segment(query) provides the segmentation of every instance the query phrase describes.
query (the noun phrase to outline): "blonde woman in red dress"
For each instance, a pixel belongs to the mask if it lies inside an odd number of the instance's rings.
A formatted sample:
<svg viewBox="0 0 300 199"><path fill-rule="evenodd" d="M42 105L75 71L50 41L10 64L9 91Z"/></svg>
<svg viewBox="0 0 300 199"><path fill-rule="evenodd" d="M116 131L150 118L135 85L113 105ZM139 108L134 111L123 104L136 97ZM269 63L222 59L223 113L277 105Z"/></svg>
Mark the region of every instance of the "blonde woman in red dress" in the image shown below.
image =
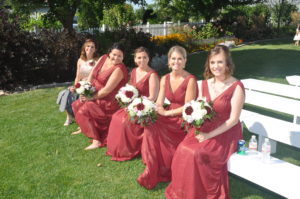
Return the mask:
<svg viewBox="0 0 300 199"><path fill-rule="evenodd" d="M183 141L178 147L175 153L172 163L172 181L167 188L165 194L167 199L199 199L218 198L226 199L230 198L229 193L227 163L230 155L236 151L238 140L242 138L242 127L239 118L244 102L245 97L243 84L238 80L232 76L234 66L230 54L229 49L225 46L220 45L213 48L209 54L205 66L204 79L199 87L199 97L206 97L208 102L213 102L213 108L216 113L212 120L205 121L201 127L199 135L195 136L195 129L191 129Z"/></svg>
<svg viewBox="0 0 300 199"><path fill-rule="evenodd" d="M157 111L159 115L157 121L153 124L144 128L142 147L141 152L143 162L145 166L144 172L139 176L137 180L140 185L148 189L153 189L157 183L162 182L170 181L171 177L171 162L175 151L178 145L184 138L186 134L181 127L182 122L181 118L183 106L186 102L196 99L197 95L197 85L196 78L188 72L184 70L187 58L187 55L185 49L179 46L174 46L169 50L168 57L168 64L171 72L164 76L162 78L160 82L160 90L156 104L158 106ZM166 108L163 107L165 98L166 98L170 101L170 105Z"/></svg>
<svg viewBox="0 0 300 199"><path fill-rule="evenodd" d="M120 161L124 161L129 160L140 154L142 139L142 134L144 129L142 126L133 123L129 121L128 114L125 108L119 110L112 116L112 120L110 124L108 136L107 141L107 154L112 156L111 160ZM130 84L136 87L139 93L139 96L146 96L149 100L156 101L159 89L159 78L156 72L148 66L149 60L149 53L147 49L143 47L135 49L134 56L134 60L137 67L133 69L131 73Z"/></svg>
<svg viewBox="0 0 300 199"><path fill-rule="evenodd" d="M76 101L72 104L73 112L74 110L75 119L81 130L86 136L92 139L92 144L84 149L87 150L93 149L106 145L106 140L108 128L111 120L111 116L119 109L115 96L120 88L126 84L128 80L128 73L126 67L122 62L124 57L123 48L119 44L115 43L109 50L107 54L101 57L91 73L88 78L88 80L96 89L96 93L92 99L88 99L84 96L80 96L80 99Z"/></svg>

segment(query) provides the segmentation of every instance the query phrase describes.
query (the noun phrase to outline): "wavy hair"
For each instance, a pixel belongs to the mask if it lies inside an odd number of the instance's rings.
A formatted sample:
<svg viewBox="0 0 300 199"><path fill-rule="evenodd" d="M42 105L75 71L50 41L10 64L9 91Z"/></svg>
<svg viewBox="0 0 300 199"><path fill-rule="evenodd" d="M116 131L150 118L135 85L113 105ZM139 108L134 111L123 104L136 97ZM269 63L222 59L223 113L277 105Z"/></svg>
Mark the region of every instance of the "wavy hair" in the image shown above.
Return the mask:
<svg viewBox="0 0 300 199"><path fill-rule="evenodd" d="M231 54L228 47L224 45L217 45L209 51L204 67L204 71L203 75L204 79L208 79L214 76L212 73L210 69L210 61L211 57L217 55L221 53L224 53L226 62L225 76L227 77L232 75L234 71L235 66L232 60Z"/></svg>

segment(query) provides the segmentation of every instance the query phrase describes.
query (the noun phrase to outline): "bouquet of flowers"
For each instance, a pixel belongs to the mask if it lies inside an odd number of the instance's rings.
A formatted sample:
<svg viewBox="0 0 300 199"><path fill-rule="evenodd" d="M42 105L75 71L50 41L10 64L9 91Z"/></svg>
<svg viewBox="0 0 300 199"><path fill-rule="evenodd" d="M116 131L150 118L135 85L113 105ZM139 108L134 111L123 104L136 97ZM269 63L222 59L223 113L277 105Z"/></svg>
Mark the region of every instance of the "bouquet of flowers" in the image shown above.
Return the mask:
<svg viewBox="0 0 300 199"><path fill-rule="evenodd" d="M127 84L119 90L115 97L117 100L120 106L121 107L125 107L130 103L136 98L138 97L138 90L133 86L129 84Z"/></svg>
<svg viewBox="0 0 300 199"><path fill-rule="evenodd" d="M156 106L154 102L150 100L143 96L142 97L136 98L133 101L127 108L128 115L131 122L138 124L139 124L142 126L146 126L150 124L150 122L152 123L156 121L157 117L157 114L155 110L156 108Z"/></svg>
<svg viewBox="0 0 300 199"><path fill-rule="evenodd" d="M206 119L212 119L213 115L214 117L214 112L211 104L207 103L205 98L203 98L196 101L194 100L185 104L183 108L182 117L183 115L183 120L182 127L187 127L185 128L193 127L198 128L203 124ZM197 129L195 133L198 134L200 133Z"/></svg>
<svg viewBox="0 0 300 199"><path fill-rule="evenodd" d="M95 87L92 86L90 82L84 81L80 81L76 84L75 85L75 90L77 94L87 96L85 97L91 98L95 92L96 91Z"/></svg>

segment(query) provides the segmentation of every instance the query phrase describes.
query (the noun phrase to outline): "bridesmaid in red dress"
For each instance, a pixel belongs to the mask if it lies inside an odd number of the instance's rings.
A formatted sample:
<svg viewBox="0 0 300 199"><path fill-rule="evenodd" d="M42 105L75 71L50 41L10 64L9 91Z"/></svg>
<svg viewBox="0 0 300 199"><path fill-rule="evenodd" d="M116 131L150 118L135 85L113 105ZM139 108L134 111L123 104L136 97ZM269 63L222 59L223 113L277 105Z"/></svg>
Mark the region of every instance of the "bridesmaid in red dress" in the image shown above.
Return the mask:
<svg viewBox="0 0 300 199"><path fill-rule="evenodd" d="M133 123L129 121L127 112L124 108L119 110L112 116L112 120L109 127L109 131L107 141L107 154L112 156L111 160L120 161L124 161L129 160L140 154L142 139L142 135L144 128L141 126ZM148 66L149 60L149 53L147 49L143 47L135 49L134 56L134 60L137 67L133 69L131 75L130 84L136 87L139 92L139 95L148 97L149 100L155 101L157 97L159 88L159 78L156 72Z"/></svg>
<svg viewBox="0 0 300 199"><path fill-rule="evenodd" d="M203 80L199 86L200 97L206 97L207 101L213 102L213 108L216 113L213 119L209 121L205 121L203 125L199 129L201 133L195 137L195 129L191 129L185 139L178 147L175 153L172 164L172 181L167 188L165 194L167 199L205 199L220 198L225 199L230 198L229 194L228 177L227 162L231 154L236 151L238 140L242 138L242 127L239 121L239 117L243 106L245 97L243 84L238 80L232 76L234 66L231 57L229 50L226 46L219 45L213 48L210 52L206 61L204 74L205 80Z"/></svg>
<svg viewBox="0 0 300 199"><path fill-rule="evenodd" d="M119 108L115 96L119 89L127 83L128 79L128 73L125 65L122 63L124 55L122 46L116 42L109 50L107 54L102 56L88 77L88 81L96 88L96 92L93 99L88 99L84 96L80 96L80 99L76 101L72 104L73 112L74 110L75 119L81 130L86 136L93 139L92 144L84 149L87 150L93 149L106 145L106 140L108 128L111 118L112 114L116 112Z"/></svg>
<svg viewBox="0 0 300 199"><path fill-rule="evenodd" d="M195 77L184 70L186 62L186 53L185 49L179 46L174 46L169 50L168 57L168 64L171 71L161 79L158 99L156 103L159 116L155 124L153 124L144 128L144 132L141 153L143 162L146 166L144 172L139 176L137 180L140 185L148 189L153 189L157 183L162 182L170 181L171 177L171 162L175 151L178 145L184 138L186 134L181 127L182 122L181 117L183 106L186 102L196 99L197 95L197 83ZM166 98L170 101L170 105L165 109L163 106L165 98Z"/></svg>

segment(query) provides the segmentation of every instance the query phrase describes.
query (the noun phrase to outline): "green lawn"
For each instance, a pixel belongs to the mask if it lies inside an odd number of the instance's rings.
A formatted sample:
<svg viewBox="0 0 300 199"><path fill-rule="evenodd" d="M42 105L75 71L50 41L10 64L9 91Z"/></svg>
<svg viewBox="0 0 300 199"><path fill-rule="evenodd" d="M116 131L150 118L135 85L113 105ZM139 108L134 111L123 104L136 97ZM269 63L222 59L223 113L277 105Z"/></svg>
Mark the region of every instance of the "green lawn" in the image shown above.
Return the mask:
<svg viewBox="0 0 300 199"><path fill-rule="evenodd" d="M152 199L164 198L164 190L168 183L161 183L154 190L148 191L138 185L135 180L144 169L140 158L125 162L112 162L105 154L105 148L89 151L82 150L89 144L87 138L82 135L69 135L78 127L74 124L63 128L65 114L58 112L55 102L57 94L63 88L52 88L50 89L42 89L8 96L0 97L0 149L0 198L26 198L30 199L35 198L80 198L84 199L95 198L130 198L147 198ZM246 78L250 77L285 83L285 75L300 74L300 47L294 47L292 40L277 40L240 47L232 50L233 58L236 65L236 71L235 76L239 78ZM230 175L230 190L233 199L276 199L280 197L251 183ZM300 150L280 144L276 156L287 161L300 165ZM187 69L200 79L206 52L190 55ZM249 140L250 134L246 132L244 137ZM101 163L100 167L96 166Z"/></svg>

